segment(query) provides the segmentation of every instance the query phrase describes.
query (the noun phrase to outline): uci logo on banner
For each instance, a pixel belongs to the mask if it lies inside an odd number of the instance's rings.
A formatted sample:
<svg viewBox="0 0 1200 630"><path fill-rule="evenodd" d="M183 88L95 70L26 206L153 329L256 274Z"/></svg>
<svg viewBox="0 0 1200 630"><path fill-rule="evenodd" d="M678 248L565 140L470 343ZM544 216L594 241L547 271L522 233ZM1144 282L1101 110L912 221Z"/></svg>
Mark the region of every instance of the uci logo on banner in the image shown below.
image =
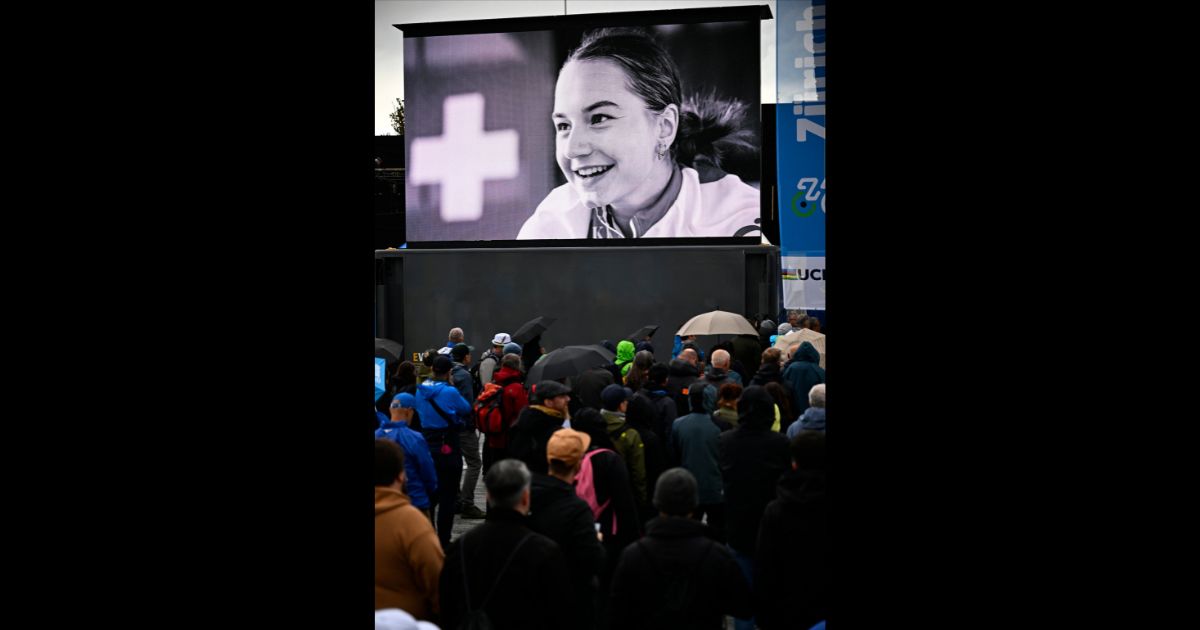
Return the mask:
<svg viewBox="0 0 1200 630"><path fill-rule="evenodd" d="M824 0L777 0L777 67L778 71L776 116L780 222L780 242L784 306L788 308L825 310L824 274L825 258L825 135L826 66Z"/></svg>

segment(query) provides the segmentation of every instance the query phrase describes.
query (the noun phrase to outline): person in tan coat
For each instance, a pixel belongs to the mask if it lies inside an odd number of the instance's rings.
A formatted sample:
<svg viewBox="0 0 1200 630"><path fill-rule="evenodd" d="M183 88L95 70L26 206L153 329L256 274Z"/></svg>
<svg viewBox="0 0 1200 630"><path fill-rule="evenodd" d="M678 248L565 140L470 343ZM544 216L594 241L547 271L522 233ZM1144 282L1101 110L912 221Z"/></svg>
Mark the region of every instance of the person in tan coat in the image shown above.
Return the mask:
<svg viewBox="0 0 1200 630"><path fill-rule="evenodd" d="M402 488L405 480L403 451L393 440L377 439L375 445L375 609L400 608L418 619L433 620L439 611L438 585L445 555L429 519L412 505Z"/></svg>

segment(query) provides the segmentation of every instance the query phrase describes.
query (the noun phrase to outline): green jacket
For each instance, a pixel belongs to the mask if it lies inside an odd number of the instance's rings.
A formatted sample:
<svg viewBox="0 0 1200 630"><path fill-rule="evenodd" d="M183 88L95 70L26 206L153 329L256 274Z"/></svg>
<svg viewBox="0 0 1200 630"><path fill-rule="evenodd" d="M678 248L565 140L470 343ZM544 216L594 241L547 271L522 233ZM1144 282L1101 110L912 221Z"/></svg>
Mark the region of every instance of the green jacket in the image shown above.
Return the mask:
<svg viewBox="0 0 1200 630"><path fill-rule="evenodd" d="M633 360L635 352L635 346L633 342L628 340L623 340L618 343L615 364L620 367L622 377L627 375Z"/></svg>
<svg viewBox="0 0 1200 630"><path fill-rule="evenodd" d="M646 475L644 444L639 433L627 424L624 413L606 410L601 410L601 414L606 423L606 429L611 437L617 451L624 461L629 473L636 497L640 503L645 504L647 500ZM617 432L624 425L624 429Z"/></svg>

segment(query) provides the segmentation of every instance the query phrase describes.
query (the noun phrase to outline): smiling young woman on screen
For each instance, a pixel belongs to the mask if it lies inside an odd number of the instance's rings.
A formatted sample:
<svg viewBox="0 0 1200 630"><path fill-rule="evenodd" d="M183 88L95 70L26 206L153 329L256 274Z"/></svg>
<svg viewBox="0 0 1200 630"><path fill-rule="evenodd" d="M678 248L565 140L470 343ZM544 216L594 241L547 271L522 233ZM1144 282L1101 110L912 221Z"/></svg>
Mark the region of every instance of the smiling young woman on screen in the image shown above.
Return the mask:
<svg viewBox="0 0 1200 630"><path fill-rule="evenodd" d="M721 153L739 147L753 150L752 133L741 128L746 108L744 102L718 100L714 95L684 100L675 62L649 35L638 29L601 29L586 35L561 69L556 86L552 120L556 130L556 160L568 182L551 191L521 228L517 239L586 239L759 236L760 191L719 169Z"/></svg>

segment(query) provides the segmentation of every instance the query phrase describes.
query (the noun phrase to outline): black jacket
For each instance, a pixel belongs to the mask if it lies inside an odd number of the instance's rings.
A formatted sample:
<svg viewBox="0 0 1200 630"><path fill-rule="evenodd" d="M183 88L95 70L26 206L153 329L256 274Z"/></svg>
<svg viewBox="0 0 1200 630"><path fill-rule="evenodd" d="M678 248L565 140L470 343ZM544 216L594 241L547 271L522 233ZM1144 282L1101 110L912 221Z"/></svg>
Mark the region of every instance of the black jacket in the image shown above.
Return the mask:
<svg viewBox="0 0 1200 630"><path fill-rule="evenodd" d="M728 541L733 548L746 555L754 555L760 521L766 505L775 498L775 485L779 478L790 466L789 444L786 437L769 429L774 419L774 401L762 387L752 386L745 390L738 404L739 424L735 429L721 434L718 449L718 454L724 487Z"/></svg>
<svg viewBox="0 0 1200 630"><path fill-rule="evenodd" d="M677 416L677 408L669 392L665 389L653 384L648 384L636 394L646 398L654 409L655 417L651 427L654 432L665 442L670 432L672 426Z"/></svg>
<svg viewBox="0 0 1200 630"><path fill-rule="evenodd" d="M767 506L760 525L754 575L756 610L756 622L764 629L808 628L820 621L829 618L831 567L829 563L828 507L824 472L812 471L788 471L778 482L778 498Z"/></svg>
<svg viewBox="0 0 1200 630"><path fill-rule="evenodd" d="M613 579L611 599L612 629L721 629L725 615L747 618L752 615L752 601L747 581L731 553L722 545L708 538L705 525L692 519L678 517L660 518L651 521L645 538L630 546L623 552Z"/></svg>
<svg viewBox="0 0 1200 630"><path fill-rule="evenodd" d="M534 473L531 486L532 501L528 522L529 528L557 542L565 557L573 595L571 609L576 612L574 628L592 627L595 614L596 580L604 568L605 551L597 538L591 508L575 494L574 486L556 478Z"/></svg>
<svg viewBox="0 0 1200 630"><path fill-rule="evenodd" d="M768 363L760 365L750 384L754 385L765 386L772 382L784 384L782 377L781 369L777 363Z"/></svg>
<svg viewBox="0 0 1200 630"><path fill-rule="evenodd" d="M692 383L700 377L699 369L690 363L680 359L673 359L668 366L669 370L666 390L676 404L676 418L690 413L688 398L683 392Z"/></svg>
<svg viewBox="0 0 1200 630"><path fill-rule="evenodd" d="M456 628L467 610L463 576L464 560L473 610L480 607L491 590L485 609L495 629L564 628L563 620L570 619L571 592L564 558L557 544L548 538L532 532L526 525L526 517L512 510L490 508L484 522L454 541L447 552L439 584L442 615L440 627ZM526 533L531 536L516 552L503 575L499 575L501 568Z"/></svg>
<svg viewBox="0 0 1200 630"><path fill-rule="evenodd" d="M550 435L562 427L564 420L547 414L530 404L519 416L517 422L512 428L507 452L508 456L524 462L531 472L546 474L548 470L546 447Z"/></svg>

